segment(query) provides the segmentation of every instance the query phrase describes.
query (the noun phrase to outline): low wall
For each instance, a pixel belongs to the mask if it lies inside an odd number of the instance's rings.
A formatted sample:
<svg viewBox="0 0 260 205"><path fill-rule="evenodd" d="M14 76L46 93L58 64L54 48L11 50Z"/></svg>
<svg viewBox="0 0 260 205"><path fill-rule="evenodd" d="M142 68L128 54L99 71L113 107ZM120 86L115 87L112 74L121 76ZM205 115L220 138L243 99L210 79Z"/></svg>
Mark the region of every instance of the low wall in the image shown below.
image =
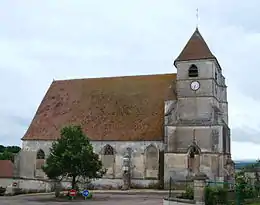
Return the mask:
<svg viewBox="0 0 260 205"><path fill-rule="evenodd" d="M18 178L0 178L0 187L5 187L3 188L12 187L18 189L22 192L24 193L45 192L50 192L54 190L54 182L51 181L47 179L40 179ZM96 189L105 190L110 189L108 190L115 189L121 189L123 185L123 180L121 179L103 179L105 178L101 179L93 180L88 186L89 189ZM131 182L131 188L157 188L158 184L158 180L134 180L134 178ZM71 182L69 181L62 181L61 184L63 190L68 190L71 186ZM86 184L80 183L78 184L80 188L86 188ZM17 184L14 187L13 184Z"/></svg>
<svg viewBox="0 0 260 205"><path fill-rule="evenodd" d="M50 192L52 191L53 183L48 180L27 179L20 178L0 178L0 186L1 186L10 190L11 191L10 189L15 189L16 191L14 192L25 193L44 192Z"/></svg>
<svg viewBox="0 0 260 205"><path fill-rule="evenodd" d="M183 205L192 204L196 204L194 200L181 199L175 198L164 198L163 201L163 205Z"/></svg>
<svg viewBox="0 0 260 205"><path fill-rule="evenodd" d="M21 189L22 191L29 192L51 192L52 190L52 183L46 180L42 180L26 179L16 179L12 180L17 183L17 188Z"/></svg>
<svg viewBox="0 0 260 205"><path fill-rule="evenodd" d="M91 183L93 189L121 189L123 185L123 180L121 179L105 179L104 178L95 180ZM156 189L158 186L159 181L157 180L133 179L131 181L131 188L137 189L140 188L151 188Z"/></svg>
<svg viewBox="0 0 260 205"><path fill-rule="evenodd" d="M12 188L16 190L15 192L27 193L44 192L49 192L53 191L54 187L54 183L52 181L45 179L38 179L20 178L0 178L0 187L11 189L13 189ZM62 182L62 187L65 188L70 187L68 186L72 183L68 182Z"/></svg>

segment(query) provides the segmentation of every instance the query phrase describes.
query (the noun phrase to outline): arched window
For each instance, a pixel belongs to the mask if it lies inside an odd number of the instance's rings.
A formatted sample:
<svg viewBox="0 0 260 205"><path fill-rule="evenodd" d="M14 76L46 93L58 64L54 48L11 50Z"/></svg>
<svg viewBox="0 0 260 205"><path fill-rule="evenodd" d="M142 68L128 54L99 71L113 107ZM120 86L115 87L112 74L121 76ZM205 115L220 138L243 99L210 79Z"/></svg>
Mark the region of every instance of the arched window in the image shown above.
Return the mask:
<svg viewBox="0 0 260 205"><path fill-rule="evenodd" d="M114 155L114 151L113 147L107 144L104 148L104 155Z"/></svg>
<svg viewBox="0 0 260 205"><path fill-rule="evenodd" d="M191 145L189 149L188 156L188 170L192 173L196 174L196 172L198 172L200 164L200 151L198 147L194 145Z"/></svg>
<svg viewBox="0 0 260 205"><path fill-rule="evenodd" d="M114 178L115 176L115 153L116 153L114 149L111 145L108 144L104 146L101 152L101 160L104 168L108 170L107 171L104 177L107 178Z"/></svg>
<svg viewBox="0 0 260 205"><path fill-rule="evenodd" d="M196 65L192 64L189 68L188 73L190 78L191 77L198 77L198 69Z"/></svg>
<svg viewBox="0 0 260 205"><path fill-rule="evenodd" d="M147 170L158 170L159 160L159 153L157 148L153 145L149 145L146 149L145 152L145 157L146 161L145 165Z"/></svg>
<svg viewBox="0 0 260 205"><path fill-rule="evenodd" d="M43 150L41 148L37 153L36 159L45 159L45 154Z"/></svg>
<svg viewBox="0 0 260 205"><path fill-rule="evenodd" d="M44 175L42 172L42 166L44 165L45 161L45 154L43 150L41 149L39 150L38 151L36 157L36 170L35 177L43 177Z"/></svg>

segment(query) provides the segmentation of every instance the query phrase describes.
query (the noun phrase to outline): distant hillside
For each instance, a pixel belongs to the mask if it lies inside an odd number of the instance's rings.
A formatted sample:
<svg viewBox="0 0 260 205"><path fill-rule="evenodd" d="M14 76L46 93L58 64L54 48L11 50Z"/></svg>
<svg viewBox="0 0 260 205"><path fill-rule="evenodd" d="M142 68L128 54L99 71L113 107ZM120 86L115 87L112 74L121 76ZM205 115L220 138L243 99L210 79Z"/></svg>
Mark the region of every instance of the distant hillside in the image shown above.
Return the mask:
<svg viewBox="0 0 260 205"><path fill-rule="evenodd" d="M237 170L241 169L246 166L252 164L256 163L256 160L234 160L235 165L235 169Z"/></svg>

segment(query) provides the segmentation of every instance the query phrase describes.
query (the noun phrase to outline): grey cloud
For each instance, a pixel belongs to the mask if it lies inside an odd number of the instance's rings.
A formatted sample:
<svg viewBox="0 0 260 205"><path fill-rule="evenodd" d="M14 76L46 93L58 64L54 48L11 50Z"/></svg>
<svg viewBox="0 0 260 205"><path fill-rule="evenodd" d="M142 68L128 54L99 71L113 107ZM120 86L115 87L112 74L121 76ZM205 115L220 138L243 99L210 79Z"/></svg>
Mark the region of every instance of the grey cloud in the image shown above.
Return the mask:
<svg viewBox="0 0 260 205"><path fill-rule="evenodd" d="M172 66L173 60L179 53L194 30L196 24L195 11L198 6L200 10L200 30L221 63L229 85L240 86L240 90L244 95L259 101L260 94L252 88L260 86L256 73L258 73L258 54L260 50L260 41L257 37L260 26L254 19L260 16L257 11L259 2L254 0L247 4L233 0L227 2L223 0L217 0L209 1L203 0L198 3L180 0L148 1L87 1L83 0L73 1L68 0L46 1L6 1L0 1L0 76L4 76L0 82L0 86L4 88L0 96L1 103L0 110L0 123L4 123L5 130L2 136L15 136L15 139L20 139L27 128L27 124L34 114L53 78L57 79L87 77L126 75L177 72ZM235 141L240 139L239 132L234 130L233 134ZM7 120L2 117L9 114L11 117ZM254 137L244 138L255 142ZM236 102L230 98L230 106ZM245 137L251 134L245 133Z"/></svg>
<svg viewBox="0 0 260 205"><path fill-rule="evenodd" d="M20 137L16 135L0 135L0 144L3 145L7 146L11 146L15 145L20 146L21 142L20 141Z"/></svg>
<svg viewBox="0 0 260 205"><path fill-rule="evenodd" d="M260 132L259 130L255 130L251 128L242 127L240 128L236 128L232 129L232 139L233 141L242 142L252 142L258 144L260 144Z"/></svg>
<svg viewBox="0 0 260 205"><path fill-rule="evenodd" d="M10 121L14 122L14 123L24 127L28 127L30 122L31 122L31 119L30 118L26 118L19 116L15 116L9 115L8 117Z"/></svg>
<svg viewBox="0 0 260 205"><path fill-rule="evenodd" d="M21 116L15 116L10 113L10 115L4 116L2 114L0 121L1 129L0 140L0 144L11 145L18 145L20 144L20 140L26 131L28 127L30 122L31 122L31 118L24 118ZM1 112L0 112L1 114L3 113Z"/></svg>

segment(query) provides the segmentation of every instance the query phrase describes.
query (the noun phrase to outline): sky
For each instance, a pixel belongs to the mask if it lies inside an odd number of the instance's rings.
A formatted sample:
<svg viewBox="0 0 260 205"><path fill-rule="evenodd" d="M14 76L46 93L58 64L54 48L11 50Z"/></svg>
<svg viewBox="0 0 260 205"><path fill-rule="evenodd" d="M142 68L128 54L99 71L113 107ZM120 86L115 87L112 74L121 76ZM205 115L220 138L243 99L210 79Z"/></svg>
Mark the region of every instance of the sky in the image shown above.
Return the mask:
<svg viewBox="0 0 260 205"><path fill-rule="evenodd" d="M212 51L220 62L228 87L229 117L232 139L232 159L254 159L260 157L260 93L258 89L260 85L257 74L259 68L260 38L260 23L259 0L252 0L246 5L244 1L230 0L159 0L134 0L128 1L112 0L108 1L104 0L46 0L42 1L28 0L0 0L0 128L0 144L9 145L21 145L20 139L27 129L42 99L53 80L75 78L171 73L176 71L172 64L194 31L197 23L200 31ZM196 18L196 8L199 8L199 22Z"/></svg>

